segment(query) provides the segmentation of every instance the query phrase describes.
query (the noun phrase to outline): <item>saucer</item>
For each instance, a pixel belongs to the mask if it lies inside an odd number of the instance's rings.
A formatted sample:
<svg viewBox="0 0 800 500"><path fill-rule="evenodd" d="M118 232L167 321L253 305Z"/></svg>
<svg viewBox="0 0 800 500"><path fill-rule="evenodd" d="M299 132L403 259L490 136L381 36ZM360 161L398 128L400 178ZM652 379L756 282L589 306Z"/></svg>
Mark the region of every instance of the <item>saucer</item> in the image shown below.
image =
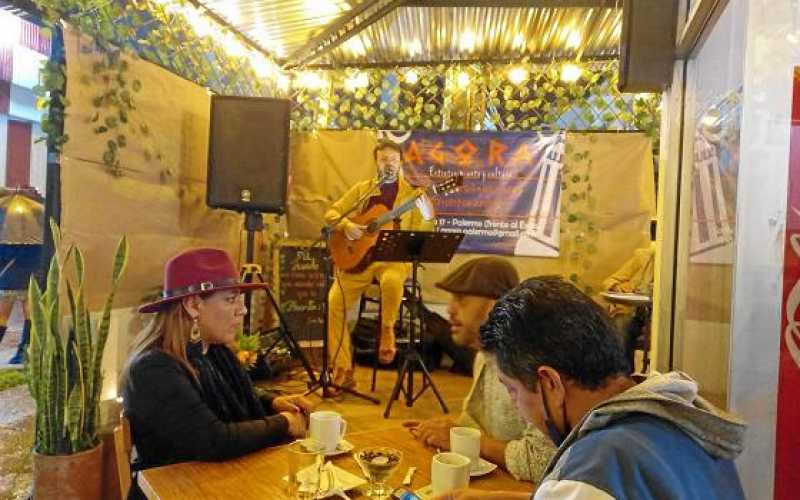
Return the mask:
<svg viewBox="0 0 800 500"><path fill-rule="evenodd" d="M499 466L482 458L480 458L478 466L475 468L470 470L470 477L478 477L483 476L492 472Z"/></svg>
<svg viewBox="0 0 800 500"><path fill-rule="evenodd" d="M428 485L423 487L415 491L415 494L422 500L426 500L430 499L434 497L433 488L433 484Z"/></svg>
<svg viewBox="0 0 800 500"><path fill-rule="evenodd" d="M323 455L327 457L331 456L335 456L348 453L352 451L356 447L346 440L342 439L338 444L335 450L324 452Z"/></svg>

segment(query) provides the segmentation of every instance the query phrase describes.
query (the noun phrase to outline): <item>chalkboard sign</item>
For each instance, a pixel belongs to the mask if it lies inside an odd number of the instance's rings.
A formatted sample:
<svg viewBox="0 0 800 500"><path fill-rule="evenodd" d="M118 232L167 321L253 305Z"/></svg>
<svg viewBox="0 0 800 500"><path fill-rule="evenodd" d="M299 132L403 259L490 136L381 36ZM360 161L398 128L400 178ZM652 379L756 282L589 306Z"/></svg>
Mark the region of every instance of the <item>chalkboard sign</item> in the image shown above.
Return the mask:
<svg viewBox="0 0 800 500"><path fill-rule="evenodd" d="M321 300L327 300L327 290L323 290L324 286L323 262L322 257L327 250L321 246L312 247L309 241L284 241L277 246L274 255L274 270L273 275L276 281L274 289L278 291L278 301L283 314L295 339L303 346L308 346L310 341L321 341L323 322Z"/></svg>

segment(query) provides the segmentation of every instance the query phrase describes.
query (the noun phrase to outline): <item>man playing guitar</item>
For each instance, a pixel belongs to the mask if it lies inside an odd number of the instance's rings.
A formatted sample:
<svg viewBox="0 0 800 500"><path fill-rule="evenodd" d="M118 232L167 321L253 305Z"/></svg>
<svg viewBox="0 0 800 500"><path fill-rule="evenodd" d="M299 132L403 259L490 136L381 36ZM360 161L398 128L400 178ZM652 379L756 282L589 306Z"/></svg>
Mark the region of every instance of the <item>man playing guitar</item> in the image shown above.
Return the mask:
<svg viewBox="0 0 800 500"><path fill-rule="evenodd" d="M358 303L363 293L375 279L379 282L381 298L381 328L378 357L382 364L392 363L396 354L394 328L403 295L403 287L412 267L409 263L395 262L368 262L368 257L358 265L346 270L337 267L336 278L329 292L328 323L328 351L334 371L334 381L337 385L354 388L352 356L350 334L346 325L346 312ZM402 149L398 144L387 140L380 140L373 151L377 167L378 177L357 183L332 205L324 215L326 224L332 224L338 220L352 207L360 203L360 207L354 213L363 214L381 204L388 211L416 197L414 208L406 211L393 220L394 229L426 231L434 230L433 206L421 189L411 186L402 175ZM342 220L335 228L345 240L356 243L367 236L369 231L367 225L356 223L357 215ZM332 245L332 253L337 249Z"/></svg>

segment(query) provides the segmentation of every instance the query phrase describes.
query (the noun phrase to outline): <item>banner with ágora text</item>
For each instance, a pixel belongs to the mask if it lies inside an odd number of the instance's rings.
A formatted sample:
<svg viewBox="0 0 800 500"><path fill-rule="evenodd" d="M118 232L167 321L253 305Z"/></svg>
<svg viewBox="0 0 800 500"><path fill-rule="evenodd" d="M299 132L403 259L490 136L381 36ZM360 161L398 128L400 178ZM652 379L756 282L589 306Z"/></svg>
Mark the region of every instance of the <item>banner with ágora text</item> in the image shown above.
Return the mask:
<svg viewBox="0 0 800 500"><path fill-rule="evenodd" d="M382 135L401 143L404 151L404 173L413 184L428 185L459 174L464 176L464 184L458 192L434 200L439 231L465 233L465 239L459 248L460 252L548 257L557 257L559 253L559 233L561 178L565 140L565 132L440 132L418 131L397 135L383 131Z"/></svg>

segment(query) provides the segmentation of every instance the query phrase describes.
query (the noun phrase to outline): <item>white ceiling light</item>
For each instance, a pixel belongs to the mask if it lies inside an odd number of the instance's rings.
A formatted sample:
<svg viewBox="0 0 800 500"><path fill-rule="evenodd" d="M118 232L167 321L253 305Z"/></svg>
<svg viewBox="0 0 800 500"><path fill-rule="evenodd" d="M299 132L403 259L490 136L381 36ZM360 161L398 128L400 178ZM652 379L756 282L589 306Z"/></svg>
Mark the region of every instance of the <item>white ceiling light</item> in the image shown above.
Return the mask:
<svg viewBox="0 0 800 500"><path fill-rule="evenodd" d="M566 41L566 47L569 49L576 49L580 47L582 41L582 37L579 31L572 29L574 30L569 30Z"/></svg>
<svg viewBox="0 0 800 500"><path fill-rule="evenodd" d="M474 33L470 31L467 31L462 34L460 38L460 50L466 52L471 52L475 49L476 41L476 37Z"/></svg>
<svg viewBox="0 0 800 500"><path fill-rule="evenodd" d="M415 39L414 39L406 45L406 50L409 56L413 57L417 55L422 53L422 45L419 39Z"/></svg>
<svg viewBox="0 0 800 500"><path fill-rule="evenodd" d="M362 56L366 54L366 48L363 42L358 37L354 37L347 40L344 45L353 55L358 56Z"/></svg>

